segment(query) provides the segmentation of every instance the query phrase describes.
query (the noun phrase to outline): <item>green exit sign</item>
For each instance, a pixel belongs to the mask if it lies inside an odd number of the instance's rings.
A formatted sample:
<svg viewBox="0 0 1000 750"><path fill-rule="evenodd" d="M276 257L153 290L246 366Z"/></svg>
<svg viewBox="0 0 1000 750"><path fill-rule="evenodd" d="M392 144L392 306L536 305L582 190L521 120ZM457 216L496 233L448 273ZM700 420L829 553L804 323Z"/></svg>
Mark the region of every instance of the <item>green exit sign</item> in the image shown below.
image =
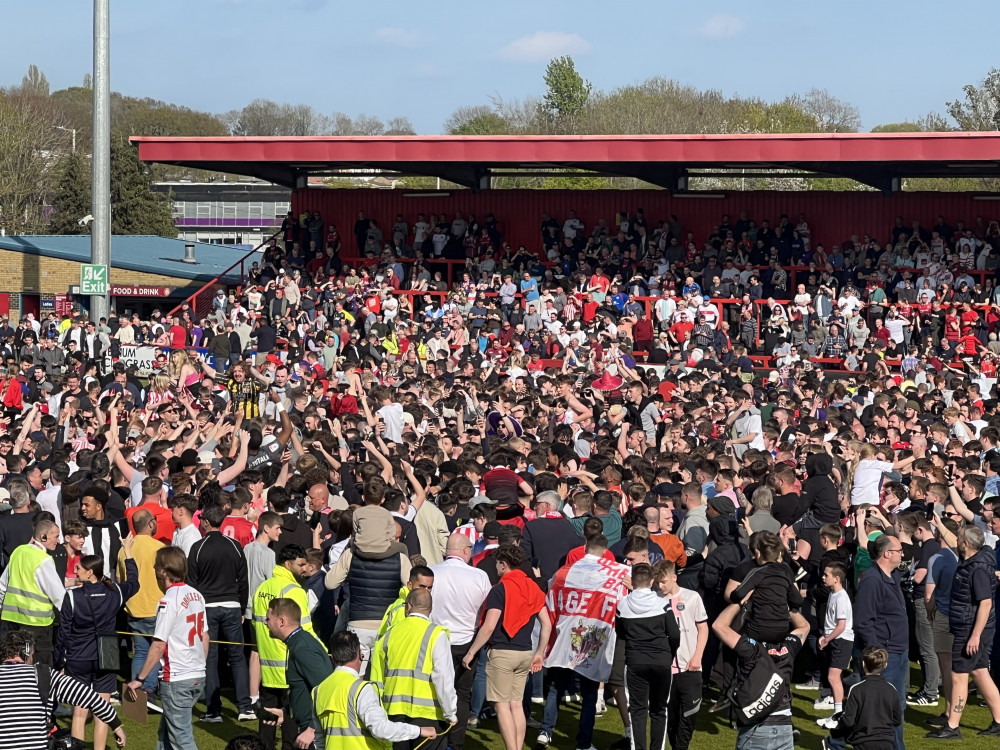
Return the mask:
<svg viewBox="0 0 1000 750"><path fill-rule="evenodd" d="M81 268L80 294L85 295L103 296L108 294L109 288L109 274L107 265L89 264L83 264Z"/></svg>

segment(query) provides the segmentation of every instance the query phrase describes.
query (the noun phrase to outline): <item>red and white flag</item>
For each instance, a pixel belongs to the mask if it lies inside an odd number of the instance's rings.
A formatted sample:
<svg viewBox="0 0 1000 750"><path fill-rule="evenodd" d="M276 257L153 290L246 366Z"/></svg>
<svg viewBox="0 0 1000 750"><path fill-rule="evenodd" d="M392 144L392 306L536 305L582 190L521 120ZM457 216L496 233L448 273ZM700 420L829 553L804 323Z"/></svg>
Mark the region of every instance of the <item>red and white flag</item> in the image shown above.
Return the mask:
<svg viewBox="0 0 1000 750"><path fill-rule="evenodd" d="M630 570L626 565L588 555L575 563L561 567L554 577L546 598L546 605L554 631L544 663L545 667L558 667L571 669L594 681L605 682L610 677L615 649L615 620L618 602L626 593L623 582Z"/></svg>

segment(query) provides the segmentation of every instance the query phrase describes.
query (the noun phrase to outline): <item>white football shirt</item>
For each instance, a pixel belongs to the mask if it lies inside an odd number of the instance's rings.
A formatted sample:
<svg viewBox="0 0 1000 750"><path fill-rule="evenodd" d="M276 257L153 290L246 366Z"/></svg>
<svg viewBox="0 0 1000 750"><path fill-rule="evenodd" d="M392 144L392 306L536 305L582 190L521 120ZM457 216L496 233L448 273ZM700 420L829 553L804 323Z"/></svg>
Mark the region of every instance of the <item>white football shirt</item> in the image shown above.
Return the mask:
<svg viewBox="0 0 1000 750"><path fill-rule="evenodd" d="M154 638L167 644L162 659L161 679L167 682L206 678L206 657L202 640L206 625L206 612L203 598L197 590L185 584L174 584L169 587L158 604L154 634Z"/></svg>

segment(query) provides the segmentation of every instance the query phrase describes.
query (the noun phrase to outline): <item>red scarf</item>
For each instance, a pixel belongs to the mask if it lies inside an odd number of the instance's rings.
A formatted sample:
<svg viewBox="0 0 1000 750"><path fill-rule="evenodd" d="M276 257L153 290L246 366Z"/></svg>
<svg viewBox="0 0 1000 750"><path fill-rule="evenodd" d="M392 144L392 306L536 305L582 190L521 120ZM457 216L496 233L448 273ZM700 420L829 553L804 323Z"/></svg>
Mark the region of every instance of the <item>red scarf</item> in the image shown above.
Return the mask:
<svg viewBox="0 0 1000 750"><path fill-rule="evenodd" d="M508 571L501 579L499 584L504 587L505 601L502 626L508 637L512 638L543 608L545 599L544 595L536 583L532 580L520 569Z"/></svg>

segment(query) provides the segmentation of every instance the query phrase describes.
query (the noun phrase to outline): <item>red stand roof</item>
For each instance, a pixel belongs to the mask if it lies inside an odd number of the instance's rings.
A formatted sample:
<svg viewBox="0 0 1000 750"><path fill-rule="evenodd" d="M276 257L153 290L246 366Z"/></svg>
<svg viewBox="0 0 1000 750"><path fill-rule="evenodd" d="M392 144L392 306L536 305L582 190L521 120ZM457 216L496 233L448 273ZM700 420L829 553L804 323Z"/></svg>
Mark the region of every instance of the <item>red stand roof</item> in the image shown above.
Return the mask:
<svg viewBox="0 0 1000 750"><path fill-rule="evenodd" d="M588 136L451 136L305 137L133 137L142 160L253 176L291 187L305 187L307 176L353 169L388 171L439 177L473 188L487 188L489 176L498 170L536 170L562 168L591 171L598 174L635 177L669 189L684 189L689 170L793 170L850 178L886 191L898 189L902 177L1000 177L1000 132L941 133Z"/></svg>

